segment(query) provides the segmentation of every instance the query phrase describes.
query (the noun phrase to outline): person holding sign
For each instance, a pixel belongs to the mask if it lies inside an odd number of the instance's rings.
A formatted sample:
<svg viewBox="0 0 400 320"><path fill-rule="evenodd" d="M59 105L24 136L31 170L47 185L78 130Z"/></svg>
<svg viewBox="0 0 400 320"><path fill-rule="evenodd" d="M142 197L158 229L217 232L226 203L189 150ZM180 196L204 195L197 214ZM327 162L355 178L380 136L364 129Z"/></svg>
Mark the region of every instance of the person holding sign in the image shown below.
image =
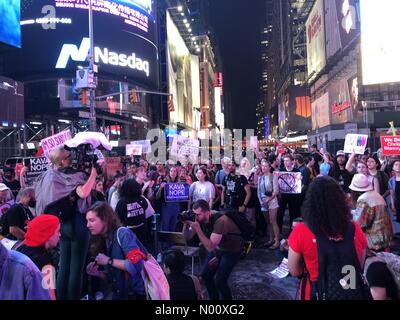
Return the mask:
<svg viewBox="0 0 400 320"><path fill-rule="evenodd" d="M391 208L395 213L396 211L396 219L400 224L400 159L398 159L393 162L393 171L395 175L389 180L389 187L391 198Z"/></svg>
<svg viewBox="0 0 400 320"><path fill-rule="evenodd" d="M165 188L167 183L178 183L179 181L177 167L173 166L170 168L166 178L161 184L156 195L156 199L162 203L161 210L161 231L175 231L178 215L180 211L180 202L173 201L168 203L165 196L166 188Z"/></svg>
<svg viewBox="0 0 400 320"><path fill-rule="evenodd" d="M361 174L367 176L369 181L374 188L374 190L378 193L380 193L380 187L378 179L376 177L369 175L369 173L367 165L364 161L359 160L357 163L356 168L356 172L354 172L353 164L355 161L356 154L353 152L348 161L346 165L346 170L352 175L356 173Z"/></svg>

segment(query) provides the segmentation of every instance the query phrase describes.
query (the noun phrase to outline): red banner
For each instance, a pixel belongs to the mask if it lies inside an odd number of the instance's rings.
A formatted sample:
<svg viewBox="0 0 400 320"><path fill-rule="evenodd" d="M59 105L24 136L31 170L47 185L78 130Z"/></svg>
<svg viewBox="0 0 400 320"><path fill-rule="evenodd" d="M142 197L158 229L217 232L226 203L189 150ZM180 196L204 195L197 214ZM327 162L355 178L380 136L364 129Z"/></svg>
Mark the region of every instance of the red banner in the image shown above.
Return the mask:
<svg viewBox="0 0 400 320"><path fill-rule="evenodd" d="M387 156L396 155L400 155L400 136L381 136L381 144L383 155Z"/></svg>

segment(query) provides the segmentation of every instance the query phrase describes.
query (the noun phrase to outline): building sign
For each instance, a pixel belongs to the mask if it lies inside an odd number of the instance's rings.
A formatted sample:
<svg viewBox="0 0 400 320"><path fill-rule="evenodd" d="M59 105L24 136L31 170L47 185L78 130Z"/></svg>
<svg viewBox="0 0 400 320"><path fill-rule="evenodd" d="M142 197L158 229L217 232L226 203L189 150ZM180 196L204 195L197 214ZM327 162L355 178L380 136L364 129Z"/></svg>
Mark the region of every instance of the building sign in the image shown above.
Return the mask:
<svg viewBox="0 0 400 320"><path fill-rule="evenodd" d="M165 201L168 202L172 202L189 201L189 185L185 183L167 183L165 186Z"/></svg>
<svg viewBox="0 0 400 320"><path fill-rule="evenodd" d="M341 103L336 103L332 104L332 113L335 114L340 113L345 110L350 108L351 106L351 105L350 101L345 101Z"/></svg>
<svg viewBox="0 0 400 320"><path fill-rule="evenodd" d="M307 54L308 76L311 77L317 74L325 67L326 61L325 51L324 16L324 8L323 0L317 0L315 3L313 8L306 23L307 47Z"/></svg>

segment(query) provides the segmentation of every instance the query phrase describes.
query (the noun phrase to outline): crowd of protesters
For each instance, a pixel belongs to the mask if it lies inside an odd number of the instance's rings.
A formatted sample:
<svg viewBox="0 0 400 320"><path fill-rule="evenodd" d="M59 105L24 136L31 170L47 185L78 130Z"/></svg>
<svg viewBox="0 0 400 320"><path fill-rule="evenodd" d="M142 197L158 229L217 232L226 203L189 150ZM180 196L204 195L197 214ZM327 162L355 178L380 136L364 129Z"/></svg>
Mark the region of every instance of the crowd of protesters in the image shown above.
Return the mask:
<svg viewBox="0 0 400 320"><path fill-rule="evenodd" d="M109 181L94 169L84 176L72 169L69 151L59 149L52 152L50 158L54 166L54 172L40 177L36 186L26 187L24 169L18 178L13 168L5 168L0 183L0 218L2 236L17 242L16 250L8 251L0 244L0 271L9 264L24 261L19 267L7 267L7 273L0 272L0 289L7 285L12 268L18 268L16 281L35 266L44 278L50 274L48 293L38 289L38 273L32 273L29 285L37 288L23 288L23 284L10 287L7 293L0 291L0 299L79 299L86 295L98 297L97 293L108 293L109 299L147 299L141 274L146 251L157 254L160 249L155 240L154 231L183 231L178 214L192 208L196 215L196 222L183 223L184 234L191 231L190 238L196 234L208 253L207 263L214 259L216 247L222 248L225 270L214 271L209 263L202 272L200 280L205 284L210 299L233 299L228 284L229 276L242 253L243 241L237 241L225 229L238 233L237 226L221 218L207 233L201 224L211 224L213 211L234 210L244 215L258 231L254 246L271 250L284 249L284 239L288 239L289 268L292 275L301 277L307 269L312 283L318 276L318 253L313 238L322 231L331 238L347 238L349 231L354 233L354 246L362 269L366 257L378 252L389 251L393 240L400 235L400 159L383 157L382 153L349 156L340 150L333 155L312 145L309 153L298 153L286 148L282 155L272 151L258 152L254 162L245 157L238 163L227 157L222 157L219 164L214 164L211 159L199 164L184 164L168 162L148 163L145 158L131 158ZM165 270L171 287L171 299L196 299L202 297L199 278L184 275L184 255L171 249L169 244L163 244ZM380 277L387 279L387 268L371 263L367 279L370 283L372 295L375 299L397 298L392 281L381 281ZM302 187L300 193L285 193L280 190L275 172L301 173ZM183 183L189 185L189 201L166 202L165 188L168 183ZM56 200L53 188L58 185L45 183L50 178L66 187L61 202L56 202L62 215L53 212L54 202L43 203L43 199L51 195ZM306 298L312 298L312 287L306 287ZM354 221L355 228L347 228ZM387 288L385 294L378 288ZM294 226L299 219L304 221Z"/></svg>

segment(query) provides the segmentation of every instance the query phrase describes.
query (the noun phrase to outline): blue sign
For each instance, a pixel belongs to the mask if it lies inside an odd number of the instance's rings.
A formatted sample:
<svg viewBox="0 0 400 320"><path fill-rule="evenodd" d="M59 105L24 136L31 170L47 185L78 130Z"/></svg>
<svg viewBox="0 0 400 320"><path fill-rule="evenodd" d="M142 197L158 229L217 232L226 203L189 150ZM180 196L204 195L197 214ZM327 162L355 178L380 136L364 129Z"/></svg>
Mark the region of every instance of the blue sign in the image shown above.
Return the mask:
<svg viewBox="0 0 400 320"><path fill-rule="evenodd" d="M189 199L189 185L185 183L167 183L165 186L165 201L168 202L175 202L188 201Z"/></svg>
<svg viewBox="0 0 400 320"><path fill-rule="evenodd" d="M268 138L270 134L269 127L269 117L267 114L264 119L265 127L265 136L266 140Z"/></svg>
<svg viewBox="0 0 400 320"><path fill-rule="evenodd" d="M0 41L12 46L20 48L21 46L21 38L20 15L20 0L10 0L8 1L0 1Z"/></svg>

